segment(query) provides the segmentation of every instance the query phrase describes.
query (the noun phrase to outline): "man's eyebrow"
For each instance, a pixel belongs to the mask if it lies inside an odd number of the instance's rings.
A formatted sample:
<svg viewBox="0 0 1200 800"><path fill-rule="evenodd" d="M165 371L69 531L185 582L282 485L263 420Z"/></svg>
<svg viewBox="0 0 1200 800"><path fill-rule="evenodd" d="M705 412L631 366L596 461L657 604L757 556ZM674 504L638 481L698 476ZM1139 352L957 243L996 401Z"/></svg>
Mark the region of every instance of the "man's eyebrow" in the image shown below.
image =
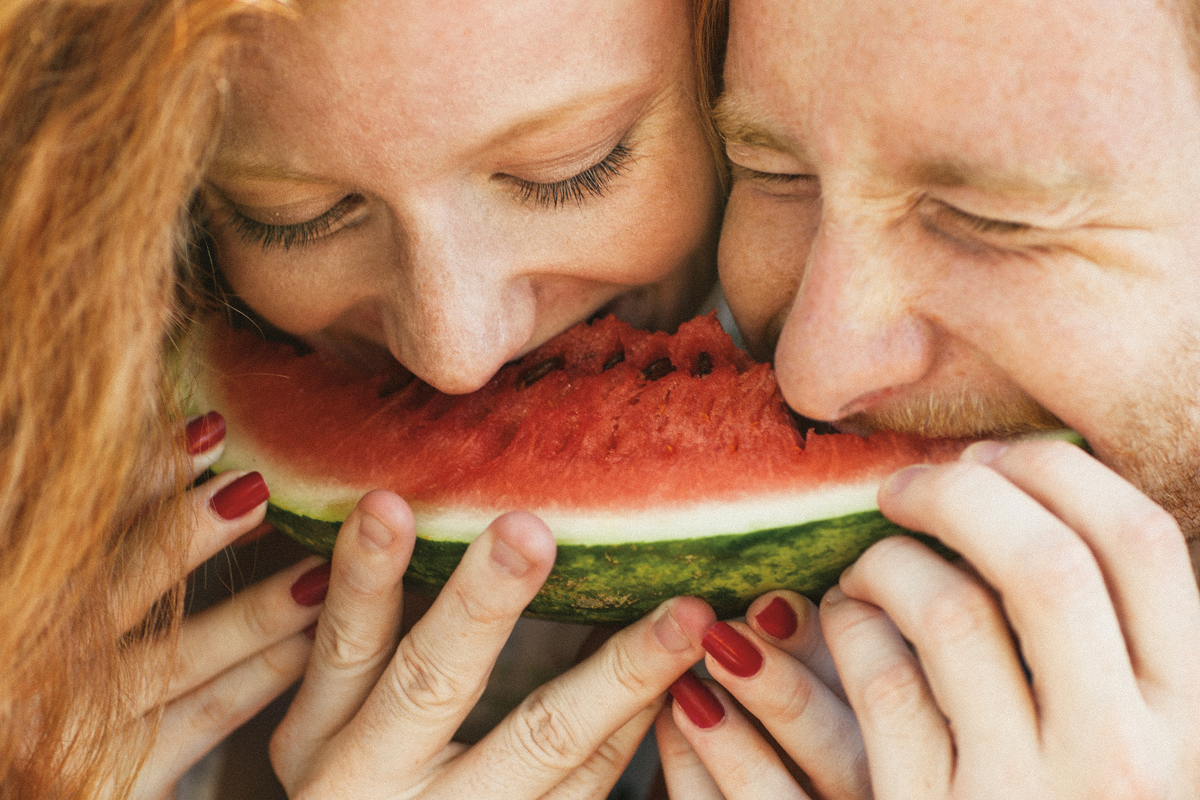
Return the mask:
<svg viewBox="0 0 1200 800"><path fill-rule="evenodd" d="M914 164L910 170L910 179L922 185L951 188L970 187L997 193L1055 196L1076 195L1096 189L1109 181L1101 175L1062 168L1051 168L1036 170L1015 169L1010 166L971 166L948 159L931 159Z"/></svg>
<svg viewBox="0 0 1200 800"><path fill-rule="evenodd" d="M760 147L790 153L796 150L795 144L775 132L762 117L728 94L722 94L715 104L713 111L713 121L718 132L726 142L753 147Z"/></svg>

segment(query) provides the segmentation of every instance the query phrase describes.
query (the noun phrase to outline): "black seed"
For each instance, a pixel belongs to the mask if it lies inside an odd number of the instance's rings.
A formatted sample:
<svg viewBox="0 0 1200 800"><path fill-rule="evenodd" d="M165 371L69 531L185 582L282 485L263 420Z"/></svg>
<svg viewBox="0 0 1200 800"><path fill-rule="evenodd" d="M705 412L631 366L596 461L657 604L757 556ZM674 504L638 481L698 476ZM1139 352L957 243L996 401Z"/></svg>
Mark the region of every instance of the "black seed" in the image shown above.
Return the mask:
<svg viewBox="0 0 1200 800"><path fill-rule="evenodd" d="M378 397L383 399L404 389L415 379L415 375L407 370L403 370L392 377L385 381L378 391Z"/></svg>
<svg viewBox="0 0 1200 800"><path fill-rule="evenodd" d="M518 380L518 388L523 389L527 388L551 372L565 368L565 359L561 356L552 356L537 364L525 371Z"/></svg>
<svg viewBox="0 0 1200 800"><path fill-rule="evenodd" d="M694 377L702 377L711 373L714 367L712 356L708 352L702 351L697 356Z"/></svg>
<svg viewBox="0 0 1200 800"><path fill-rule="evenodd" d="M669 357L663 357L651 363L643 369L641 374L644 379L650 381L656 381L675 371L675 367L671 362Z"/></svg>
<svg viewBox="0 0 1200 800"><path fill-rule="evenodd" d="M609 357L603 364L603 371L608 371L624 361L626 356L624 350L620 350Z"/></svg>

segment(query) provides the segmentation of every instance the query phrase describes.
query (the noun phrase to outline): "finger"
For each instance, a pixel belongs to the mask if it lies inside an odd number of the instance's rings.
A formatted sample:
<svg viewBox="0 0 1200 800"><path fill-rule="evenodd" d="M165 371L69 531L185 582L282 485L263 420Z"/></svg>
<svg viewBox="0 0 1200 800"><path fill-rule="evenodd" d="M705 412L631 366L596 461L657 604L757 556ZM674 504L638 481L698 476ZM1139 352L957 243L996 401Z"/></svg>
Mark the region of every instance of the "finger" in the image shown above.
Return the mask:
<svg viewBox="0 0 1200 800"><path fill-rule="evenodd" d="M655 703L640 712L602 744L586 761L549 792L542 796L542 800L573 800L577 798L607 797L630 762L664 703L665 698L659 698Z"/></svg>
<svg viewBox="0 0 1200 800"><path fill-rule="evenodd" d="M872 785L880 796L909 797L939 796L949 785L954 766L953 745L946 721L934 702L919 664L891 620L877 607L847 597L839 587L827 591L820 608L822 626L851 705L860 724Z"/></svg>
<svg viewBox="0 0 1200 800"><path fill-rule="evenodd" d="M1084 729L1093 722L1093 710L1114 703L1141 701L1120 627L1098 564L1087 544L1047 509L992 469L962 461L941 466L909 468L894 475L879 491L882 512L901 525L932 534L962 555L999 594L1033 677L1038 707L1046 725L1059 718L1072 729Z"/></svg>
<svg viewBox="0 0 1200 800"><path fill-rule="evenodd" d="M674 697L673 721L714 780L723 796L731 800L769 797L784 800L808 800L808 796L800 787L774 749L736 707L724 690L714 683L701 681L687 672L671 690ZM715 721L715 703L719 705L724 714Z"/></svg>
<svg viewBox="0 0 1200 800"><path fill-rule="evenodd" d="M838 697L844 701L845 695L831 655L823 637L816 606L807 598L789 590L779 590L767 593L754 601L747 610L746 621L758 635L799 661L824 683Z"/></svg>
<svg viewBox="0 0 1200 800"><path fill-rule="evenodd" d="M131 796L170 796L169 791L184 773L225 737L252 717L299 678L311 648L311 642L301 633L276 643L167 706L152 749L138 773L137 784Z"/></svg>
<svg viewBox="0 0 1200 800"><path fill-rule="evenodd" d="M263 521L269 492L261 475L256 472L226 472L188 491L177 520L184 530L184 541L190 543L182 566L168 553L155 551L143 569L128 571L129 577L115 596L127 598L119 611L121 630L128 630L143 618L153 603L182 578L217 552L253 529Z"/></svg>
<svg viewBox="0 0 1200 800"><path fill-rule="evenodd" d="M372 771L357 770L353 775L340 773L338 759L316 779L332 788L352 778L364 795L398 785L411 785L440 753L478 699L498 655L519 616L545 580L555 558L556 542L545 524L530 514L515 512L500 516L470 544L461 562L429 610L406 635L358 714L336 737L336 746L343 752L353 752L356 763L372 765ZM506 764L484 775L491 779L512 767ZM494 788L491 784L477 796L491 796ZM546 791L566 774L541 788Z"/></svg>
<svg viewBox="0 0 1200 800"><path fill-rule="evenodd" d="M691 800L726 800L702 761L674 720L675 706L671 704L665 706L659 713L655 722L656 739L668 795L673 798L687 798Z"/></svg>
<svg viewBox="0 0 1200 800"><path fill-rule="evenodd" d="M1194 675L1200 656L1195 643L1200 642L1200 598L1183 536L1174 518L1130 484L1076 446L1061 442L1032 442L1011 446L990 442L970 447L963 458L986 464L1024 490L1086 540L1105 575L1139 677L1163 684L1173 683L1183 675Z"/></svg>
<svg viewBox="0 0 1200 800"><path fill-rule="evenodd" d="M1003 741L1008 751L1036 757L1039 727L1037 709L1015 644L996 597L965 570L955 567L913 538L898 536L877 543L842 575L840 586L848 596L882 609L915 647L934 698L953 729L959 761L985 768L995 763L995 742Z"/></svg>
<svg viewBox="0 0 1200 800"><path fill-rule="evenodd" d="M192 461L191 479L194 480L210 467L218 461L223 452L226 429L225 421L222 415L215 411L210 411L204 414L187 417L185 424L185 448Z"/></svg>
<svg viewBox="0 0 1200 800"><path fill-rule="evenodd" d="M454 766L451 775L462 787L462 796L539 796L585 762L613 733L659 697L701 654L699 639L715 619L710 607L696 598L676 598L661 605L655 612L614 635L590 658L534 692L496 728Z"/></svg>
<svg viewBox="0 0 1200 800"><path fill-rule="evenodd" d="M391 492L373 491L362 497L339 531L330 567L328 590L315 638L315 646L302 684L274 738L272 749L276 770L285 781L299 780L308 768L311 754L351 720L365 701L396 650L403 604L402 576L409 563L415 536L412 512L402 499Z"/></svg>
<svg viewBox="0 0 1200 800"><path fill-rule="evenodd" d="M162 663L169 658L174 662L168 680L164 681L160 675L149 672L143 676L146 682L142 695L141 714L152 705L173 700L267 647L302 631L317 620L319 599L313 604L295 594L293 587L323 561L317 558L309 558L237 593L232 598L184 620L178 643L156 641L143 645L140 660L147 664Z"/></svg>
<svg viewBox="0 0 1200 800"><path fill-rule="evenodd" d="M861 734L850 707L795 658L765 643L745 624L717 622L705 635L706 664L711 675L760 721L784 750L808 776L823 797L853 799L870 797L870 786ZM721 778L724 769L741 769L730 763L742 756L737 748L742 734L731 736L724 749L717 745L711 745L714 758L720 758L722 765L714 772L725 791L730 794ZM702 757L711 769L718 765L701 751ZM740 731L741 722L729 727Z"/></svg>

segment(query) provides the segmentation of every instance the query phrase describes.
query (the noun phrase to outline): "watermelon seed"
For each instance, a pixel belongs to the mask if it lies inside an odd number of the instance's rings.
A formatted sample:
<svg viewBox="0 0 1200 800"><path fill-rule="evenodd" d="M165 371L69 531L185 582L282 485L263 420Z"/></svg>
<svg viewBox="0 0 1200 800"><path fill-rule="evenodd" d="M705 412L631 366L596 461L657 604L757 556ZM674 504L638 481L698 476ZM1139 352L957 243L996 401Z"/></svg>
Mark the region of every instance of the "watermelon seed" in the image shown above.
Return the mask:
<svg viewBox="0 0 1200 800"><path fill-rule="evenodd" d="M604 362L602 371L607 371L615 367L619 364L625 361L626 354L624 350L620 350L612 355Z"/></svg>
<svg viewBox="0 0 1200 800"><path fill-rule="evenodd" d="M712 357L708 352L702 351L697 356L694 377L702 377L712 373L714 366Z"/></svg>
<svg viewBox="0 0 1200 800"><path fill-rule="evenodd" d="M385 381L378 391L377 395L380 399L385 398L402 390L408 386L415 378L414 374L407 370L403 370Z"/></svg>
<svg viewBox="0 0 1200 800"><path fill-rule="evenodd" d="M551 372L565 368L565 360L562 355L549 357L531 368L522 374L518 381L518 388L523 389L527 388Z"/></svg>
<svg viewBox="0 0 1200 800"><path fill-rule="evenodd" d="M650 381L656 381L675 371L675 367L671 362L669 357L664 357L650 363L643 369L641 374L644 379Z"/></svg>

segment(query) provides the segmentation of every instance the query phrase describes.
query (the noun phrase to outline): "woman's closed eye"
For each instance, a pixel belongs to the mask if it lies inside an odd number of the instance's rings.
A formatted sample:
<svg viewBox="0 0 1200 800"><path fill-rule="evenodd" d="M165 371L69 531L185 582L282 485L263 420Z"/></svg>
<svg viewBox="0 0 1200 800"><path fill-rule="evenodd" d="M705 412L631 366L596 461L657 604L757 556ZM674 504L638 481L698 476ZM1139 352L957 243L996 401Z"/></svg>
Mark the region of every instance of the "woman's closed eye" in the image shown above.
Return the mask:
<svg viewBox="0 0 1200 800"><path fill-rule="evenodd" d="M580 207L588 199L602 196L607 192L613 180L625 170L632 158L632 152L625 142L620 142L601 161L573 176L557 182L541 183L504 175L515 183L520 203L531 203L541 208L556 208L571 202Z"/></svg>
<svg viewBox="0 0 1200 800"><path fill-rule="evenodd" d="M302 248L354 223L346 218L364 205L365 199L361 194L353 193L345 196L326 211L307 221L289 224L266 223L243 214L235 206L229 209L229 223L244 243L258 245L264 250Z"/></svg>

